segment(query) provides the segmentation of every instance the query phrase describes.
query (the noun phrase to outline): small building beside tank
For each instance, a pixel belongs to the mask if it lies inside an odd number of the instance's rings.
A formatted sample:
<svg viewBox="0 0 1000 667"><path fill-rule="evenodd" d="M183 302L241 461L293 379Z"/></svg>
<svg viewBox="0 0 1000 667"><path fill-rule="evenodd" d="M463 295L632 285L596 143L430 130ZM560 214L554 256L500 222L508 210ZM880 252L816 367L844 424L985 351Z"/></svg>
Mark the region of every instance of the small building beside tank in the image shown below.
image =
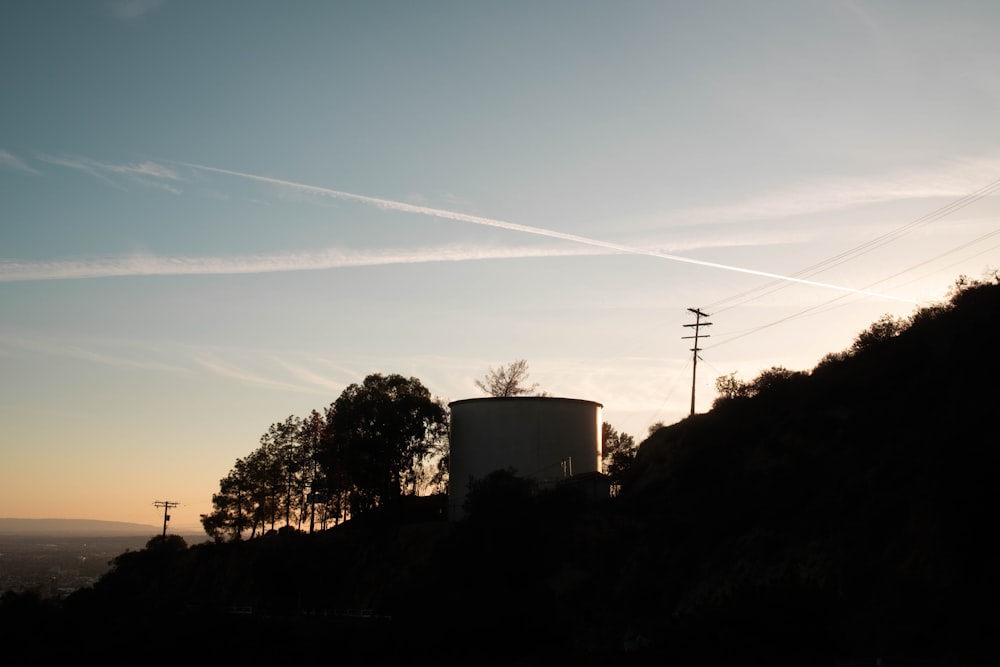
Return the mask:
<svg viewBox="0 0 1000 667"><path fill-rule="evenodd" d="M602 404L588 400L542 396L538 397L494 397L459 400L451 403L449 517L454 520L462 518L462 508L470 480L479 480L495 470L513 468L517 475L535 480L542 488L581 473L600 473L601 467Z"/></svg>

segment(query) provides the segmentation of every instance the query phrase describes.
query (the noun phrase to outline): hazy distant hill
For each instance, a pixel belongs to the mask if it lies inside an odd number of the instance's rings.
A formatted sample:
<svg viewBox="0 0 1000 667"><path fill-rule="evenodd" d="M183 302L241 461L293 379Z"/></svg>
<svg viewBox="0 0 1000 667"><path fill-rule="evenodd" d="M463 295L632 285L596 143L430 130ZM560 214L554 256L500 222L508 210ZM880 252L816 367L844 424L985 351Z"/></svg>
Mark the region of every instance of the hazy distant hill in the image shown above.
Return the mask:
<svg viewBox="0 0 1000 667"><path fill-rule="evenodd" d="M140 524L121 522L81 519L34 519L0 518L0 535L36 535L59 536L67 535L93 537L135 535L147 535L152 537L162 532L162 527Z"/></svg>

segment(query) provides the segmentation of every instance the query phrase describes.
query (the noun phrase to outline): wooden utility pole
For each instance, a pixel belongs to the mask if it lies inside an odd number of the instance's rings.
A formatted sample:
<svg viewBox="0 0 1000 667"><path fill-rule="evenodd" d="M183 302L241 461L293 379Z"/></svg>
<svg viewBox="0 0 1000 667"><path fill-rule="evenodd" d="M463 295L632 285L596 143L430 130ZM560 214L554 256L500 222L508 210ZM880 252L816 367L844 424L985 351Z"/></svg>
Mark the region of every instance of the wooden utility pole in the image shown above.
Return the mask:
<svg viewBox="0 0 1000 667"><path fill-rule="evenodd" d="M686 336L681 339L694 339L694 346L690 349L693 353L693 360L692 383L690 413L692 416L695 412L695 401L696 371L699 349L698 342L700 338L711 337L706 334L700 334L700 327L706 326L710 326L712 322L702 322L700 318L710 316L702 312L697 308L688 308L688 311L694 314L696 318L695 323L682 325L686 327L693 327L695 332L695 336Z"/></svg>
<svg viewBox="0 0 1000 667"><path fill-rule="evenodd" d="M166 501L155 501L154 506L164 508L163 533L164 538L166 534L167 523L170 518L169 513L169 509L180 505L176 502Z"/></svg>

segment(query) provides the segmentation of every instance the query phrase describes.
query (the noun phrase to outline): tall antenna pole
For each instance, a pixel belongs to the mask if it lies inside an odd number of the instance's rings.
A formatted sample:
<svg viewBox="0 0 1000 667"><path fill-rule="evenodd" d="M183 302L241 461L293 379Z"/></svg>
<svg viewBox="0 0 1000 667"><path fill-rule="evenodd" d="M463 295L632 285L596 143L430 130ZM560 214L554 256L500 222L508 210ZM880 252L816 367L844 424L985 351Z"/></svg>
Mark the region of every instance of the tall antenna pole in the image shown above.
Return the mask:
<svg viewBox="0 0 1000 667"><path fill-rule="evenodd" d="M178 506L179 502L163 501L155 501L154 506L164 508L163 533L164 538L166 534L167 523L170 518L169 513L169 509Z"/></svg>
<svg viewBox="0 0 1000 667"><path fill-rule="evenodd" d="M705 338L711 336L700 334L700 327L706 326L710 326L712 322L702 322L700 318L710 316L702 312L697 308L688 308L688 311L694 314L696 318L695 323L682 325L686 327L693 327L695 332L695 336L685 336L681 339L694 339L694 346L690 349L693 353L693 362L692 383L690 413L692 416L695 412L695 401L696 371L699 351L698 342L700 338Z"/></svg>

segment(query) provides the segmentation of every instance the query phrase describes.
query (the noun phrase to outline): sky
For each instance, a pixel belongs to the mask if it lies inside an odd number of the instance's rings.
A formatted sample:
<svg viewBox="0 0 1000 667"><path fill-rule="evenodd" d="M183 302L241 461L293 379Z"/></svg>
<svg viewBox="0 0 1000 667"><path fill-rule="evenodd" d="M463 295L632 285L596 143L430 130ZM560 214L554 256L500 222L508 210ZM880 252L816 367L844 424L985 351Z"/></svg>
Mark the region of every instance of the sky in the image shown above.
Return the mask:
<svg viewBox="0 0 1000 667"><path fill-rule="evenodd" d="M483 396L474 383L492 368L524 358L532 381L549 395L598 401L606 422L641 441L655 422L670 424L711 408L715 378L732 373L747 381L771 366L807 371L886 313L900 318L944 299L954 280L1000 267L1000 70L1000 2L907 0L715 1L300 2L140 0L3 2L0 20L0 517L113 519L159 526L162 500L173 502L171 529L197 528L220 481L274 423L322 409L372 372L416 377L442 402ZM695 367L691 308L708 314Z"/></svg>

